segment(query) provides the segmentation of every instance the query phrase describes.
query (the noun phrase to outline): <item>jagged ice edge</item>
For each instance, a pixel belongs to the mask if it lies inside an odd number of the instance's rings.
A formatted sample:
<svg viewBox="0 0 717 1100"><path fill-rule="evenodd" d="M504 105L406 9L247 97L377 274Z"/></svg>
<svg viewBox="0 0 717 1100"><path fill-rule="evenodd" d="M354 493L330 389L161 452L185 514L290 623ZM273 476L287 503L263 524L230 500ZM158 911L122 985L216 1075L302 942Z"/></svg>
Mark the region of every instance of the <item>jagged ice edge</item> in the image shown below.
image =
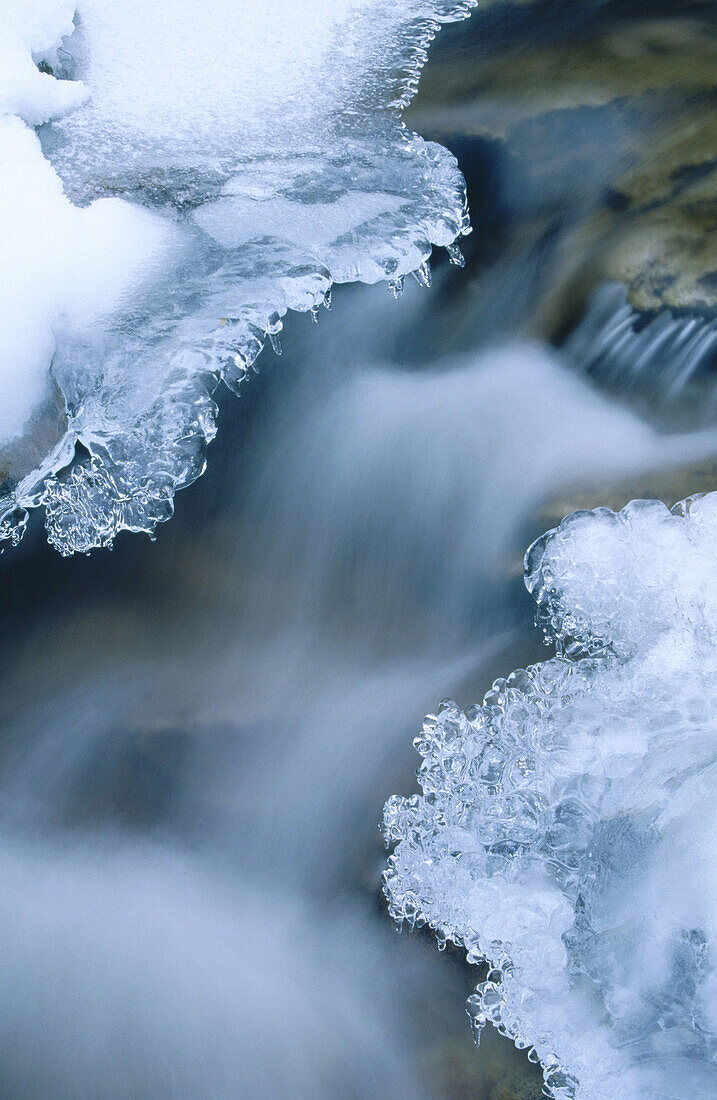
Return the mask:
<svg viewBox="0 0 717 1100"><path fill-rule="evenodd" d="M578 911L571 909L581 887L581 863L593 826L563 825L577 831L572 849L546 826L545 809L556 809L550 799L550 774L540 762L540 721L558 707L589 695L597 681L602 692L620 689L620 671L627 669L627 692L616 696L617 718L626 700L632 709L633 671L644 676L645 665L630 663L676 629L680 649L684 631L692 631L705 656L713 653L716 616L714 535L717 518L717 493L689 497L669 510L658 501L634 501L617 514L605 508L573 514L530 546L525 558L526 585L536 601L536 622L556 648L556 657L496 681L481 703L462 711L450 698L442 701L438 714L428 716L414 745L424 759L417 775L424 794L388 799L382 828L387 846L396 845L383 877L390 915L400 924L432 927L442 950L449 941L465 948L469 962L489 968L467 1005L476 1039L488 1021L543 1067L546 1095L557 1100L573 1100L576 1096L614 1099L615 1072L625 1072L624 1095L645 1096L643 1081L628 1078L629 1067L610 1065L610 1048L603 1043L604 1065L590 1068L593 1078L589 1090L556 1051L561 1042L548 1031L536 1034L523 1026L523 996L535 1000L536 992L520 981L522 944L477 928L470 909L474 867L481 885L491 882L490 860L498 871L520 857L521 843L540 857L555 879L558 897L544 895L546 913L528 919L522 938L541 954L541 970L561 976L562 998L568 995L558 937L549 925L557 914L572 936L578 936ZM480 803L510 799L511 793L535 798L514 824L509 818L500 854L500 821L484 821ZM510 896L511 884L499 878L481 902L483 912L507 904L517 911L530 895ZM668 554L662 566L655 564L655 548L644 531L658 531L659 547ZM603 557L605 531L618 557ZM682 578L682 590L675 594L676 568ZM507 762L515 772L512 779L502 777ZM589 566L599 561L602 573L594 577ZM688 660L700 660L700 652L687 649ZM577 562L571 539L578 532Z"/></svg>
<svg viewBox="0 0 717 1100"><path fill-rule="evenodd" d="M237 394L268 340L280 355L279 335L285 310L310 311L315 321L321 304L330 307L332 283L344 281L317 265L309 292L304 285L299 299L263 318L245 319L240 344L234 342L227 356L228 334L216 329L198 346L183 347L172 368L172 382L179 391L183 380L192 379L191 410L182 439L153 441L160 451L170 443L173 459L179 451L183 464L180 472L158 478L123 479L121 466L100 440L84 437L72 409L68 408L68 430L44 462L14 486L0 503L0 553L7 545L16 546L25 532L31 508L44 507L48 541L64 556L101 547L110 548L120 530L146 533L153 538L155 527L173 516L175 492L193 483L206 470L206 448L217 432L217 406L212 396L222 380ZM357 274L358 281L372 282L384 277L395 298L402 292L405 275L413 272L422 285L431 285L429 259L432 246L445 246L453 263L464 263L455 239L471 232L464 182L452 154L409 133L402 120L398 123L406 145L412 141L434 168L452 174L453 211L444 211L440 225L435 225L423 248L413 237L411 261L404 269L390 262L383 273ZM467 19L480 0L448 1L443 12L430 18L417 18L410 26L411 45L407 45L394 99L388 104L388 114L399 117L415 93L431 43L443 24ZM81 462L77 462L77 444L86 454Z"/></svg>

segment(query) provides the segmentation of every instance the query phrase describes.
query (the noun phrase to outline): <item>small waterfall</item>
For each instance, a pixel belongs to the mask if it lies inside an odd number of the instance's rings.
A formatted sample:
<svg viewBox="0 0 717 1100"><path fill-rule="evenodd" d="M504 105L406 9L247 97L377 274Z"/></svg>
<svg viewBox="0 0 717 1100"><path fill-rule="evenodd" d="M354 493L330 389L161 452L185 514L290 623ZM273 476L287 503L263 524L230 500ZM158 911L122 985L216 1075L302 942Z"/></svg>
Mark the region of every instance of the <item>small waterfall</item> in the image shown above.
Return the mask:
<svg viewBox="0 0 717 1100"><path fill-rule="evenodd" d="M641 318L628 301L622 286L611 284L602 288L595 296L584 318L565 344L565 351L579 362L590 377L607 389L633 397L652 408L659 414L673 417L680 408L688 408L689 422L712 423L717 416L717 319L711 320L693 315L682 316L667 310L649 318Z"/></svg>

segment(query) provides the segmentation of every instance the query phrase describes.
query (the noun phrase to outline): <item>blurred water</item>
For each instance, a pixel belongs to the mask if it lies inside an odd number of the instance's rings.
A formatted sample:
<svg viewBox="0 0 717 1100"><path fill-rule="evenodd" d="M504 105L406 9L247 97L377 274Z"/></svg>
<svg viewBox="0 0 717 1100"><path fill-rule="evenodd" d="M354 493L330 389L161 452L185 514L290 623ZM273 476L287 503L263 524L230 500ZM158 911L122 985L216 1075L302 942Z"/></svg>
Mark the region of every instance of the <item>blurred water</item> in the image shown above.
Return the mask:
<svg viewBox="0 0 717 1100"><path fill-rule="evenodd" d="M717 415L717 395L714 389L714 372L717 359L717 320L685 313L679 316L668 310L642 320L629 303L621 286L608 284L597 293L585 317L567 342L567 352L585 365L585 369L603 385L623 395L629 395L661 416L666 427L676 423L712 423Z"/></svg>
<svg viewBox="0 0 717 1100"><path fill-rule="evenodd" d="M534 643L519 578L519 553L535 531L535 509L556 487L695 458L713 445L709 433L663 437L631 413L607 401L538 344L514 343L408 370L389 356L393 330L413 323L425 300L417 287L397 305L378 289L346 290L319 329L294 320L281 366L268 358L246 402L223 410L226 421L206 478L191 489L155 545L128 537L110 554L61 561L37 537L3 560L2 615L18 639L3 664L2 842L0 1079L4 1096L28 1097L420 1096L434 1088L424 1076L424 1060L460 1034L464 983L454 964L391 931L376 900L381 857L376 826L387 794L411 787L411 731L446 690L467 699Z"/></svg>

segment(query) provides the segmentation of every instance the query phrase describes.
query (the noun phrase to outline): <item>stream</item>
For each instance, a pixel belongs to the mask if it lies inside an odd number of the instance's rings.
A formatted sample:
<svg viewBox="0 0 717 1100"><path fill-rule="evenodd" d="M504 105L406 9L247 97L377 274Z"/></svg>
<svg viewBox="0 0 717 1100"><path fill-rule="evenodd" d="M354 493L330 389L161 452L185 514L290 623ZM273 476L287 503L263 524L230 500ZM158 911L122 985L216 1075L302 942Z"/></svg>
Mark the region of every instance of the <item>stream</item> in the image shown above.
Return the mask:
<svg viewBox="0 0 717 1100"><path fill-rule="evenodd" d="M478 973L453 948L438 954L429 936L396 932L380 889L385 856L378 825L388 796L415 789L413 740L423 717L447 694L465 706L486 692L495 676L546 656L522 579L522 555L531 541L575 507L620 506L648 484L679 499L717 452L717 427L687 383L710 370L715 331L652 330L625 356L625 296L610 279L579 324L547 325L564 271L556 257L603 191L606 163L597 119L579 165L562 164L547 187L485 138L468 135L459 110L450 124L434 113L432 135L450 144L467 179L474 234L464 242L465 269L437 260L430 290L409 279L398 301L380 285L337 287L317 326L306 313L285 318L280 359L266 346L238 401L227 390L218 395L220 427L205 475L178 495L173 518L153 540L123 531L112 549L62 558L48 545L36 513L21 544L1 558L0 617L8 640L2 665L0 776L0 989L0 1095L11 1100L224 1100L233 1097L406 1097L532 1100L543 1080L524 1055L489 1028L476 1052L463 1008ZM441 63L471 37L471 22L449 32ZM640 354L654 366L644 386L634 365Z"/></svg>

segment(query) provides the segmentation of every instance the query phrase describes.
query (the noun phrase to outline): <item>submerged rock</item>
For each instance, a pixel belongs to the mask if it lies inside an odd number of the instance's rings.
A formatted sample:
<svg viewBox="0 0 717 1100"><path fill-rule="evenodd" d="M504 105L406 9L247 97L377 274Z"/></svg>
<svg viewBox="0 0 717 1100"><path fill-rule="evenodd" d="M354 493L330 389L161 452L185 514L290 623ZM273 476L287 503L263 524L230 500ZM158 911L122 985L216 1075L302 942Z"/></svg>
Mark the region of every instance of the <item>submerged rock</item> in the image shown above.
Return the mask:
<svg viewBox="0 0 717 1100"><path fill-rule="evenodd" d="M546 501L537 513L535 523L543 529L559 526L564 516L581 511L589 511L599 507L606 507L618 513L631 500L660 499L670 508L688 497L712 491L717 481L717 456L710 459L693 462L685 465L657 468L640 475L620 480L565 488L560 495Z"/></svg>
<svg viewBox="0 0 717 1100"><path fill-rule="evenodd" d="M455 1041L443 1043L430 1050L426 1059L426 1074L434 1086L433 1093L445 1100L544 1100L542 1073L493 1029L486 1028L481 1041L479 1058L472 1044Z"/></svg>

